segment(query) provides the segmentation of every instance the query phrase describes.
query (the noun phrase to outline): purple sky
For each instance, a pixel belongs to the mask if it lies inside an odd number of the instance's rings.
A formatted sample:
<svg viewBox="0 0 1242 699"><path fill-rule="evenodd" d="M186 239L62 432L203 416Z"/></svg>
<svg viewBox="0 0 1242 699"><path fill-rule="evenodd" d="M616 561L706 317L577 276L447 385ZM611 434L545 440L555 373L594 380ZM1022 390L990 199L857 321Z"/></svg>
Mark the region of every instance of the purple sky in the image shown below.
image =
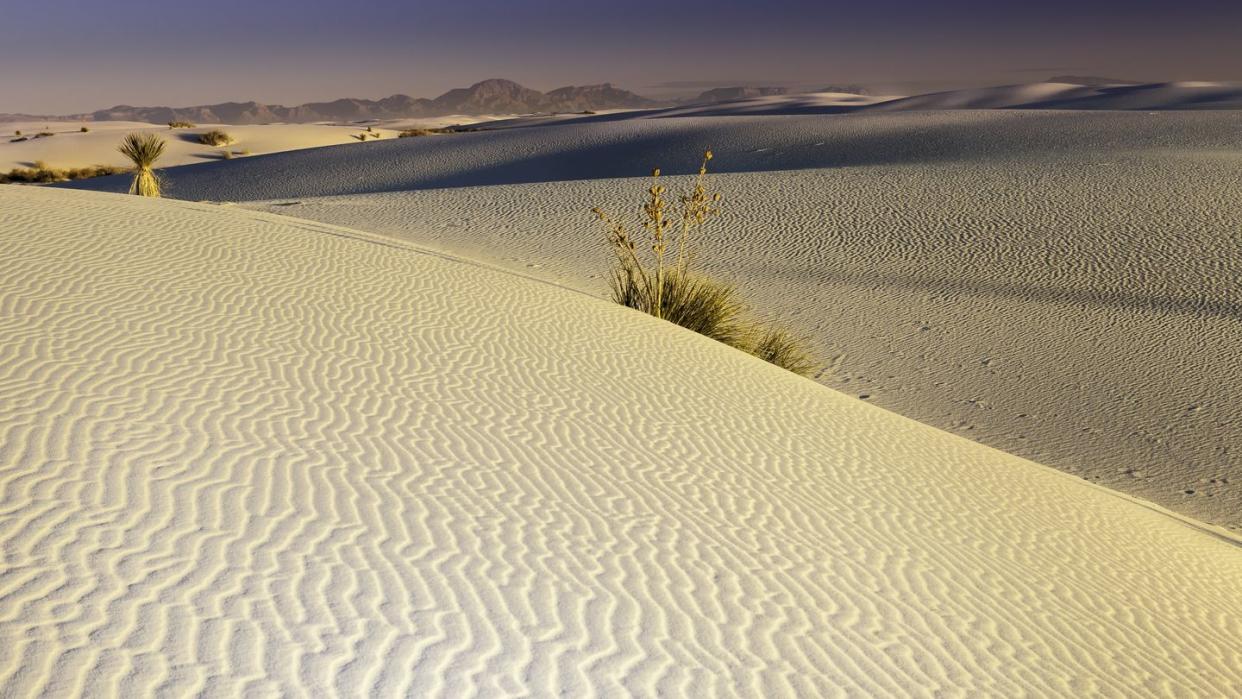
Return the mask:
<svg viewBox="0 0 1242 699"><path fill-rule="evenodd" d="M348 96L376 98L399 92L426 97L489 77L507 77L538 89L609 81L645 94L669 94L667 83L695 83L675 89L683 94L714 85L782 83L808 87L859 82L918 92L960 85L1030 82L1058 73L1097 74L1140 80L1242 80L1242 0L1042 0L874 0L847 2L796 0L670 0L666 3L578 0L406 0L215 0L199 3L144 0L21 0L0 10L0 112L63 113L87 111L119 104L182 106L232 100L253 100L289 104Z"/></svg>

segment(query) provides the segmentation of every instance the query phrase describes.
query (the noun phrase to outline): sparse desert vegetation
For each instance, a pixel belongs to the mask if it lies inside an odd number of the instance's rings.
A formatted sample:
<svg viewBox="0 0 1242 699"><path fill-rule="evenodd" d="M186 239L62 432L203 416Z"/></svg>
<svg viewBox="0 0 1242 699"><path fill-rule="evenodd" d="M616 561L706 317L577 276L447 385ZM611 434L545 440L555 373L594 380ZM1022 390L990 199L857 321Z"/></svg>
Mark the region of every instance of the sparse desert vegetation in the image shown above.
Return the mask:
<svg viewBox="0 0 1242 699"><path fill-rule="evenodd" d="M678 207L670 204L656 168L640 216L646 239L641 247L627 225L598 208L591 210L605 227L615 262L609 277L613 301L671 322L741 350L800 375L811 375L820 368L806 341L781 328L767 326L752 319L745 304L732 285L695 269L694 234L719 214L720 193L709 193L706 184L707 166L714 154L707 150L689 192L677 197ZM670 249L670 238L676 234L675 249Z"/></svg>
<svg viewBox="0 0 1242 699"><path fill-rule="evenodd" d="M172 121L168 122L169 129L188 128L195 128L196 124L186 121Z"/></svg>
<svg viewBox="0 0 1242 699"><path fill-rule="evenodd" d="M125 172L127 168L105 165L99 165L76 168L53 168L40 161L31 168L15 168L6 173L0 173L0 184L19 183L43 184L90 178L118 174Z"/></svg>
<svg viewBox="0 0 1242 699"><path fill-rule="evenodd" d="M79 129L81 133L86 133L90 131L90 127L83 126Z"/></svg>
<svg viewBox="0 0 1242 699"><path fill-rule="evenodd" d="M118 150L133 163L134 178L129 189L129 193L147 197L161 197L160 182L152 170L155 163L164 152L166 144L163 139L152 133L130 133L123 140Z"/></svg>
<svg viewBox="0 0 1242 699"><path fill-rule="evenodd" d="M201 144L212 146L221 146L228 145L235 142L235 138L230 134L221 130L213 129L199 135L198 139Z"/></svg>
<svg viewBox="0 0 1242 699"><path fill-rule="evenodd" d="M441 134L451 134L458 131L451 127L444 127L442 128L415 128L402 130L398 135L399 138L420 137Z"/></svg>

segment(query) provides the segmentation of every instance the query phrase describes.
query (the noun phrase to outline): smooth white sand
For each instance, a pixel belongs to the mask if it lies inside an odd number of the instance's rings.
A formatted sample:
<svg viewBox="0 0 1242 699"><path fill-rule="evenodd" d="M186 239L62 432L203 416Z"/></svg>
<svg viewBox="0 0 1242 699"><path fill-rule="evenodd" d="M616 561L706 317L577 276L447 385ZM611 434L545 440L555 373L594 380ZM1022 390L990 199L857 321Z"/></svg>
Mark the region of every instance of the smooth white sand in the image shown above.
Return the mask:
<svg viewBox="0 0 1242 699"><path fill-rule="evenodd" d="M565 695L1235 695L1242 689L1242 553L1239 542L1061 474L894 415L648 317L569 291L346 229L225 207L41 188L0 187L0 336L0 683L6 695Z"/></svg>
<svg viewBox="0 0 1242 699"><path fill-rule="evenodd" d="M1169 110L1242 109L1242 84L1236 83L1183 81L1179 82L1089 86L1046 82L957 90L901 98L875 105L875 110L973 109L1017 108L1028 109L1119 110Z"/></svg>
<svg viewBox="0 0 1242 699"><path fill-rule="evenodd" d="M697 149L713 146L726 215L704 242L704 259L742 286L757 307L811 334L838 365L822 382L910 417L1221 525L1242 529L1242 407L1231 396L1242 392L1242 325L1236 280L1242 278L1239 133L1242 112L1148 113L995 111L626 119L369 145L366 150L327 149L169 171L176 195L193 199L274 199L258 207L387 234L533 273L603 295L606 258L589 206L633 212L646 185L637 179L569 180L645 173L658 164L668 173L692 171Z"/></svg>
<svg viewBox="0 0 1242 699"><path fill-rule="evenodd" d="M124 166L130 163L116 150L123 136L131 132L153 132L164 138L167 144L165 154L157 164L163 168L219 160L226 149L237 157L335 145L361 144L355 136L364 132L369 125L382 139L393 139L405 128L432 128L461 123L471 123L487 117L445 117L343 125L319 124L220 125L204 124L192 129L170 129L166 126L132 122L39 122L3 124L4 133L0 140L0 171L6 172L12 168L31 167L40 160L55 168L83 167L98 164ZM198 142L197 135L214 129L223 130L236 138L235 142L227 146L208 146ZM46 130L56 135L13 143L17 129L27 138ZM89 128L90 132L79 132L82 126ZM369 136L367 143L375 143L374 138Z"/></svg>

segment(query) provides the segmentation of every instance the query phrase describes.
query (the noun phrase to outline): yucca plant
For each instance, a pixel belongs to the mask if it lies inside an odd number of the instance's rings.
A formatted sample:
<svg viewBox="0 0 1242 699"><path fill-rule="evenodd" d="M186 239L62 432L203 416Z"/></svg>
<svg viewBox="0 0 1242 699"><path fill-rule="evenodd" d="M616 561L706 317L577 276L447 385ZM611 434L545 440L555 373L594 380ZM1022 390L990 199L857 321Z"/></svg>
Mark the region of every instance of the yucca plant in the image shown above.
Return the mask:
<svg viewBox="0 0 1242 699"><path fill-rule="evenodd" d="M134 178L128 193L148 197L161 197L159 181L152 169L153 165L163 153L166 145L163 139L152 133L130 133L123 140L118 150L133 163Z"/></svg>
<svg viewBox="0 0 1242 699"><path fill-rule="evenodd" d="M808 376L818 368L804 341L781 329L761 327L748 319L745 306L733 286L692 269L695 258L694 233L719 213L720 194L709 193L706 182L707 166L714 154L708 149L688 193L678 197L679 207L669 206L659 168L652 172L653 180L642 208L641 228L646 232L647 244L640 247L626 225L597 207L591 211L603 223L614 259L610 280L612 297L615 302L671 322L744 351L796 373Z"/></svg>

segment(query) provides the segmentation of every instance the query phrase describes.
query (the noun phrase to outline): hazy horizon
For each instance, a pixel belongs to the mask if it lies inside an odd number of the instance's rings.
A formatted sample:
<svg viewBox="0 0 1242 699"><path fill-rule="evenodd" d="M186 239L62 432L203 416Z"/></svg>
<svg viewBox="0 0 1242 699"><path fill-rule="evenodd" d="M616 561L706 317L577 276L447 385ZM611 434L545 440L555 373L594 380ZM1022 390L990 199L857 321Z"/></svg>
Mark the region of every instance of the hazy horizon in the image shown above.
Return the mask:
<svg viewBox="0 0 1242 699"><path fill-rule="evenodd" d="M1036 7L999 6L968 0L951 0L936 5L902 0L853 5L778 0L765 6L729 1L688 0L662 8L658 16L613 3L531 0L520 5L484 0L462 7L380 0L364 0L349 8L318 2L220 0L208 8L171 6L146 0L69 0L48 6L24 5L8 9L0 33L7 69L0 77L0 112L58 115L88 112L119 104L179 106L249 100L290 105L348 97L377 98L399 93L429 97L491 77L505 77L536 89L606 82L650 96L683 94L713 86L775 84L802 88L856 82L908 92L1039 80L1058 73L1097 74L1136 80L1242 80L1242 53L1234 50L1242 9L1204 0L1181 2L1045 2Z"/></svg>

